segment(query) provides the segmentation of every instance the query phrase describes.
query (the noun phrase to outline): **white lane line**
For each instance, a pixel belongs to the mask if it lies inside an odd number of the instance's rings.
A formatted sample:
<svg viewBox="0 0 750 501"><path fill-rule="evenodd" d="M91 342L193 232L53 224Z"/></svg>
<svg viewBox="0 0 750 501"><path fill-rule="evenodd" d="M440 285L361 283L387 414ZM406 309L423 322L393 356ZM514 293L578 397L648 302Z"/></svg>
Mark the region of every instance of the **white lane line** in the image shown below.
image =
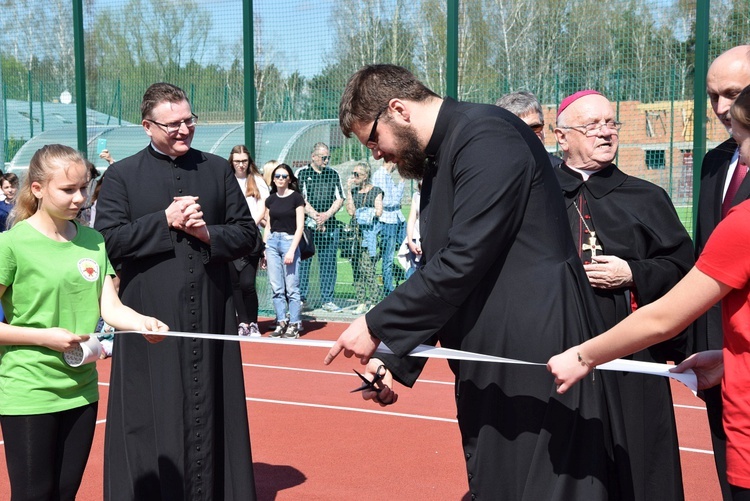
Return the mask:
<svg viewBox="0 0 750 501"><path fill-rule="evenodd" d="M682 408L696 410L706 410L706 406L694 406L690 405L674 404L675 409L676 408Z"/></svg>
<svg viewBox="0 0 750 501"><path fill-rule="evenodd" d="M456 419L400 413L370 409L353 408L349 407L337 406L286 401L246 397L247 401L284 405L288 405L306 407L311 407L325 409L375 414L399 417L445 422L456 423Z"/></svg>
<svg viewBox="0 0 750 501"><path fill-rule="evenodd" d="M705 450L692 448L684 447L679 447L679 451L690 452L705 454L712 455L715 453L713 451L709 450Z"/></svg>
<svg viewBox="0 0 750 501"><path fill-rule="evenodd" d="M241 364L246 367L269 369L283 370L299 372L306 372L327 374L351 376L356 377L355 372L340 372L322 369L309 369L293 367L269 365L245 363ZM445 385L454 385L454 382L451 382L419 379L416 383L425 383Z"/></svg>

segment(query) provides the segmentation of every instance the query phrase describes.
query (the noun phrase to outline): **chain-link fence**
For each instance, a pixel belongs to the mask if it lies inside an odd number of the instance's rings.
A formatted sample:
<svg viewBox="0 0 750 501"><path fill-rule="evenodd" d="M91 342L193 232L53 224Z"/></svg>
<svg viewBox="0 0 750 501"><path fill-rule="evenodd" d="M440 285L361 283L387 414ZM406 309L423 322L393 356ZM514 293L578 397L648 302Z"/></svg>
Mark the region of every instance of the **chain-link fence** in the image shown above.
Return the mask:
<svg viewBox="0 0 750 501"><path fill-rule="evenodd" d="M728 48L750 40L750 0L711 0L707 23L699 16L701 3L678 0L466 0L286 0L161 2L156 0L53 0L42 7L29 0L8 0L2 3L0 59L2 141L0 151L7 169L23 171L34 151L44 144L58 142L81 148L103 172L109 164L98 156L105 148L117 160L141 150L149 142L141 127L139 106L143 92L153 82L168 81L185 89L200 120L193 146L226 157L233 145L248 143L259 166L275 158L299 169L310 162L313 144L323 142L330 147L330 167L338 173L344 190L357 161L369 162L374 173L382 168L357 141L344 139L336 124L339 97L349 75L366 63L385 62L406 66L435 91L465 100L492 103L504 93L520 90L533 91L544 105L548 151L557 151L552 132L558 102L569 93L585 88L600 89L615 105L622 128L618 164L624 171L664 186L691 230L694 130L704 124L708 149L726 139L726 131L706 109L704 92L695 93L696 44L707 43L709 60ZM325 313L317 308L329 302L343 308L343 316L360 307L351 260L336 252L334 269L321 269L319 255L311 260L306 300L314 315ZM378 249L371 258L378 290L371 303L403 279L404 269L394 262L393 239L400 246L415 184L408 182L397 204L391 192L387 205L397 223L377 235ZM272 310L264 271L258 277L263 312ZM352 218L343 208L334 216L344 241ZM335 275L333 296L320 290Z"/></svg>

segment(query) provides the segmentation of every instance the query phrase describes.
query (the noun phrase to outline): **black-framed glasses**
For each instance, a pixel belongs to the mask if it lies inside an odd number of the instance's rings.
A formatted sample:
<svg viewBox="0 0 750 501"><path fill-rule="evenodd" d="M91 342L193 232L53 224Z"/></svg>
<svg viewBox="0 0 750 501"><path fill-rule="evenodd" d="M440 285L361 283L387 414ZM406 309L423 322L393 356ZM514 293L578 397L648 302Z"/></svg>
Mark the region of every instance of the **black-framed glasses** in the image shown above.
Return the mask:
<svg viewBox="0 0 750 501"><path fill-rule="evenodd" d="M321 160L321 161L326 162L324 161L329 161L330 159L330 155L325 155L327 156L320 156Z"/></svg>
<svg viewBox="0 0 750 501"><path fill-rule="evenodd" d="M288 174L278 173L276 174L274 174L274 178L277 179L286 179L290 176Z"/></svg>
<svg viewBox="0 0 750 501"><path fill-rule="evenodd" d="M622 122L610 120L602 123L598 122L594 122L583 125L565 126L559 126L560 129L572 129L577 130L588 137L592 137L595 136L606 127L608 129L616 134L618 133L622 126Z"/></svg>
<svg viewBox="0 0 750 501"><path fill-rule="evenodd" d="M167 124L161 123L151 119L145 119L148 121L159 126L164 128L167 134L177 134L182 126L184 124L188 129L192 129L197 125L198 119L197 115L191 113L191 117L178 122L174 122Z"/></svg>
<svg viewBox="0 0 750 501"><path fill-rule="evenodd" d="M368 149L374 149L377 147L378 143L376 139L376 135L379 119L383 112L385 112L387 108L385 108L376 115L371 131L365 144Z"/></svg>
<svg viewBox="0 0 750 501"><path fill-rule="evenodd" d="M356 178L358 178L362 175L360 173L355 171L356 172L352 172L352 176Z"/></svg>
<svg viewBox="0 0 750 501"><path fill-rule="evenodd" d="M545 124L546 123L542 122L541 123L531 124L529 126L533 132L538 134L539 133L544 129Z"/></svg>

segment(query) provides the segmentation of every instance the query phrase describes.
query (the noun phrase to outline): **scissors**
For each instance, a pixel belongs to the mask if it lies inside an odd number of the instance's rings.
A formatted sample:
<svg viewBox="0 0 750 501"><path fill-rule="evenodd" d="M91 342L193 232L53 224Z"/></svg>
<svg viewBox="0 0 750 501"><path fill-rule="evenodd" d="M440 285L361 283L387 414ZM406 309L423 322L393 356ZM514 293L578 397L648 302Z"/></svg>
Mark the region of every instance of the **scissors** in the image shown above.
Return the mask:
<svg viewBox="0 0 750 501"><path fill-rule="evenodd" d="M376 371L375 375L372 381L369 380L355 369L353 369L354 371L364 383L361 386L351 391L352 393L355 392L367 390L377 392L375 393L380 393L383 388L375 385L382 380L385 375L387 371L384 365L380 365Z"/></svg>

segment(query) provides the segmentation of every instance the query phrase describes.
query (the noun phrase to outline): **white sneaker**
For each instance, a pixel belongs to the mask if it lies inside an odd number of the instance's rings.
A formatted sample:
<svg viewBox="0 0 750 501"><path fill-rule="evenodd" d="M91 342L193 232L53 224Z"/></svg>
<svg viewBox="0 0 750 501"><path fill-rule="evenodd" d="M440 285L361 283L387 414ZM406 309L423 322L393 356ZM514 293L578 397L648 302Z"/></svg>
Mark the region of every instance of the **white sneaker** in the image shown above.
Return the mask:
<svg viewBox="0 0 750 501"><path fill-rule="evenodd" d="M336 312L341 311L341 308L334 303L332 302L328 302L322 305L322 309L329 312Z"/></svg>
<svg viewBox="0 0 750 501"><path fill-rule="evenodd" d="M367 305L363 303L358 305L354 311L354 314L359 315L365 314L369 309Z"/></svg>
<svg viewBox="0 0 750 501"><path fill-rule="evenodd" d="M286 331L288 325L286 321L278 321L275 329L271 334L270 336L276 338L282 337Z"/></svg>
<svg viewBox="0 0 750 501"><path fill-rule="evenodd" d="M262 335L260 331L257 323L253 322L251 323L250 323L248 327L249 331L249 336L252 337L261 337Z"/></svg>
<svg viewBox="0 0 750 501"><path fill-rule="evenodd" d="M285 331L282 335L283 338L288 339L295 339L299 338L299 333L297 329L298 324L296 323L289 323L288 326Z"/></svg>

